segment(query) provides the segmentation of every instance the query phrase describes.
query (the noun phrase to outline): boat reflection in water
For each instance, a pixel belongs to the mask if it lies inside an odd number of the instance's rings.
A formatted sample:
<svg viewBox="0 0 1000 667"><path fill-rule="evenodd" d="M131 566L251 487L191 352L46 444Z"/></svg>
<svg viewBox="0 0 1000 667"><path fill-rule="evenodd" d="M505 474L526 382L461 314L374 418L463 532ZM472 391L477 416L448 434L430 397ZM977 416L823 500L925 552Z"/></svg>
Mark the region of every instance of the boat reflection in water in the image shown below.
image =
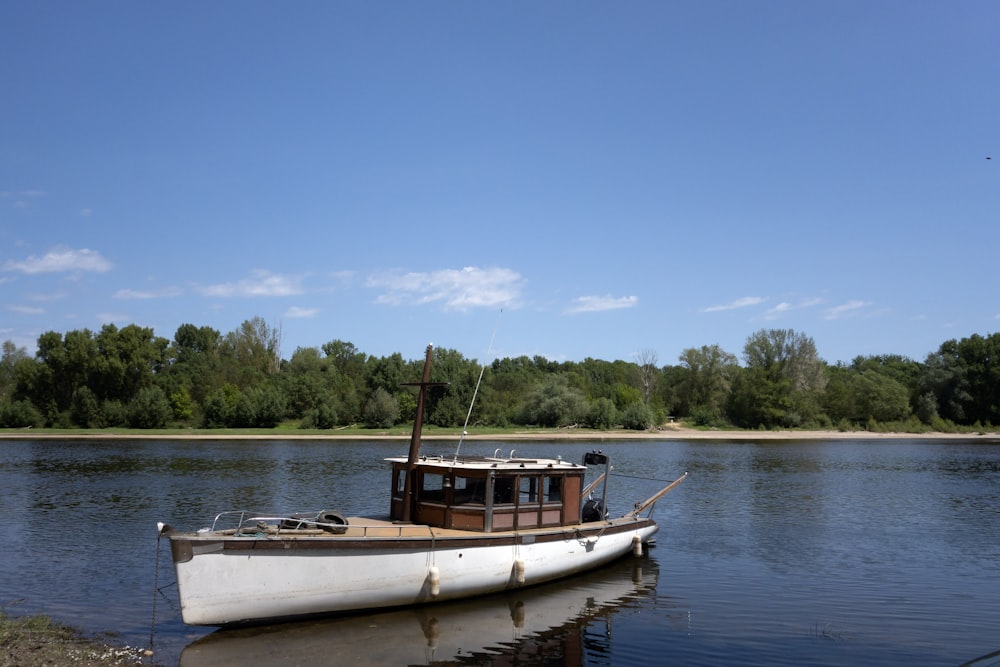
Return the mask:
<svg viewBox="0 0 1000 667"><path fill-rule="evenodd" d="M641 605L642 600L656 595L657 563L648 557L623 559L586 574L548 584L467 600L297 623L218 630L190 644L181 652L180 667L218 667L252 664L256 667L326 664L377 665L419 665L458 661L514 663L542 659L566 665L582 665L591 657L610 652L610 620L619 609Z"/></svg>

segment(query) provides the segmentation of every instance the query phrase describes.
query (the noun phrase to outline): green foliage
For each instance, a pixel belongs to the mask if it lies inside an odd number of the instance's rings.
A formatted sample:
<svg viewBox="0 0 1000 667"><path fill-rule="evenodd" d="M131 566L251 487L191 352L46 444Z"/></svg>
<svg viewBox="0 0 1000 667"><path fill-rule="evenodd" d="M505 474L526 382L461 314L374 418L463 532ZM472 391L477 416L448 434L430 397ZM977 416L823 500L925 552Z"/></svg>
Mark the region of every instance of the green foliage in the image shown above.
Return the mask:
<svg viewBox="0 0 1000 667"><path fill-rule="evenodd" d="M549 376L528 393L521 408L519 423L523 424L549 427L570 425L581 421L586 412L586 403L584 397L576 390L570 388L567 377L563 374Z"/></svg>
<svg viewBox="0 0 1000 667"><path fill-rule="evenodd" d="M898 374L884 373L880 367L856 362L850 367L836 366L828 370L829 379L822 402L826 416L836 422L845 421L858 425L864 424L872 420L879 422L893 422L906 420L911 413L910 390L896 379Z"/></svg>
<svg viewBox="0 0 1000 667"><path fill-rule="evenodd" d="M705 427L784 428L897 429L975 432L1000 422L1000 334L947 341L922 363L896 355L857 357L850 364L826 365L818 356L812 339L792 330L757 331L746 340L741 368L736 357L713 345L684 350L677 365L657 369L655 352L639 352L635 363L587 358L581 362L554 362L539 356L496 359L484 369L455 350L436 348L431 381L448 384L428 391L424 421L443 428L460 428L472 403L471 426L532 425L554 427L579 424L592 428L648 428L673 415ZM407 360L399 353L377 358L364 354L351 343L337 339L318 347L296 349L289 361L280 360L280 330L255 317L228 334L190 324L180 325L171 341L155 336L151 329L134 326L42 333L34 356L5 340L0 358L0 425L10 428L31 426L104 428L122 426L150 428L171 423L199 424L213 428L269 428L293 419L304 427L326 429L360 423L383 428L414 418L417 391L403 385L419 380L423 359ZM481 373L483 381L472 404Z"/></svg>
<svg viewBox="0 0 1000 667"><path fill-rule="evenodd" d="M187 387L182 386L178 389L170 394L169 399L172 412L174 419L186 422L193 421L195 414L195 404L188 391Z"/></svg>
<svg viewBox="0 0 1000 667"><path fill-rule="evenodd" d="M590 405L585 421L587 427L605 430L613 428L618 422L618 411L613 401L608 398L602 397L594 400Z"/></svg>
<svg viewBox="0 0 1000 667"><path fill-rule="evenodd" d="M642 392L638 388L624 384L619 383L614 386L613 397L614 404L618 410L625 410L629 406L637 402L643 402L644 398Z"/></svg>
<svg viewBox="0 0 1000 667"><path fill-rule="evenodd" d="M332 429L340 423L336 409L331 403L321 403L315 408L309 409L304 415L301 424L301 428L306 429Z"/></svg>
<svg viewBox="0 0 1000 667"><path fill-rule="evenodd" d="M366 404L363 412L365 424L371 428L387 428L393 426L399 418L399 405L397 400L387 391L381 387L378 387Z"/></svg>
<svg viewBox="0 0 1000 667"><path fill-rule="evenodd" d="M653 414L649 407L642 401L637 401L628 405L621 413L620 419L623 427L632 430L647 430L653 427Z"/></svg>
<svg viewBox="0 0 1000 667"><path fill-rule="evenodd" d="M726 352L716 345L690 348L683 351L679 359L681 365L677 385L678 406L683 414L693 414L697 412L720 414L730 397L733 380L739 369L736 356Z"/></svg>
<svg viewBox="0 0 1000 667"><path fill-rule="evenodd" d="M128 410L125 404L118 400L103 401L101 407L102 421L106 427L110 427L125 426L128 422Z"/></svg>
<svg viewBox="0 0 1000 667"><path fill-rule="evenodd" d="M226 383L206 397L204 408L204 425L208 428L223 428L233 425L236 421L236 406L241 395L239 389L234 385Z"/></svg>
<svg viewBox="0 0 1000 667"><path fill-rule="evenodd" d="M706 405L695 407L689 414L689 420L693 425L701 427L720 427L725 425L725 421L719 413L714 409Z"/></svg>
<svg viewBox="0 0 1000 667"><path fill-rule="evenodd" d="M130 427L144 429L163 428L168 422L173 412L169 401L161 389L155 386L141 388L128 405L128 422Z"/></svg>
<svg viewBox="0 0 1000 667"><path fill-rule="evenodd" d="M106 426L98 397L89 387L85 386L79 388L74 399L72 411L72 419L76 425L86 428L102 428Z"/></svg>
<svg viewBox="0 0 1000 667"><path fill-rule="evenodd" d="M30 401L25 400L7 401L0 400L0 428L30 428L43 426L44 420L41 414Z"/></svg>
<svg viewBox="0 0 1000 667"><path fill-rule="evenodd" d="M741 427L788 428L800 427L817 419L821 411L820 403L827 381L826 366L818 357L813 339L791 330L760 330L749 337L744 348L745 370L739 374L730 397L728 412L733 422Z"/></svg>

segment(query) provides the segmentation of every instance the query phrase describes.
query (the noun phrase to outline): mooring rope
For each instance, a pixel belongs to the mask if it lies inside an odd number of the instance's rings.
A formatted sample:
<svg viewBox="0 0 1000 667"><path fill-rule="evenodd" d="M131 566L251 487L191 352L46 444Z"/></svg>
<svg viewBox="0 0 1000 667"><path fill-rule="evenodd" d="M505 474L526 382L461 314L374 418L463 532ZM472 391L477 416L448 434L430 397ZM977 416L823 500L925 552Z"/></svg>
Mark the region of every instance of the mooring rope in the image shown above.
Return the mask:
<svg viewBox="0 0 1000 667"><path fill-rule="evenodd" d="M668 483L674 480L656 478L641 476L621 474L622 473L611 473L611 476L642 480L659 482L664 483Z"/></svg>
<svg viewBox="0 0 1000 667"><path fill-rule="evenodd" d="M151 625L148 654L152 656L154 648L154 640L157 602L157 598L159 594L158 583L158 577L160 554L160 542L162 535L162 531L158 530L156 546L156 553L154 563L154 578Z"/></svg>

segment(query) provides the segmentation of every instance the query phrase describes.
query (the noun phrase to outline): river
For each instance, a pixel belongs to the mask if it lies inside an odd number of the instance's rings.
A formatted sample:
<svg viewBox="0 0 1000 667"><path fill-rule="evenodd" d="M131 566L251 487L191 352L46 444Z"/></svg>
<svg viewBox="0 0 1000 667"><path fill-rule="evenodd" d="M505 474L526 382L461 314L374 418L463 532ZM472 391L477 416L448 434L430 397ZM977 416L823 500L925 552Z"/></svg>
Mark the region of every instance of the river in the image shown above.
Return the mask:
<svg viewBox="0 0 1000 667"><path fill-rule="evenodd" d="M145 648L152 643L157 661L165 665L401 664L750 665L960 665L985 656L978 664L1000 664L1000 442L981 439L781 441L465 442L462 453L487 453L516 446L519 454L581 459L584 452L598 447L611 455L614 468L609 507L619 515L687 470L690 478L657 503L654 514L661 526L656 546L640 559L630 557L588 575L539 588L467 602L228 632L181 624L168 546L157 539L157 520L185 530L208 525L219 510L289 511L338 509L350 514L387 514L389 483L385 456L405 455L406 442L318 440L233 441L0 439L0 604L8 614L43 613L92 633L109 632L118 641ZM423 452L451 454L454 444L427 442Z"/></svg>

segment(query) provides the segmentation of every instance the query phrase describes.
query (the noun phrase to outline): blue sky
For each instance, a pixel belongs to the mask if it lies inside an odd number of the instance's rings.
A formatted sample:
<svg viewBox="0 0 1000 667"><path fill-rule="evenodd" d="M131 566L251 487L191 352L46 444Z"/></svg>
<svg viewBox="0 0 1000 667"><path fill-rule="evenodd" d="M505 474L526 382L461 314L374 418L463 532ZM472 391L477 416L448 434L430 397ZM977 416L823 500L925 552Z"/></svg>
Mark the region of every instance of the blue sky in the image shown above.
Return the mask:
<svg viewBox="0 0 1000 667"><path fill-rule="evenodd" d="M675 364L685 348L716 344L739 357L748 336L763 328L790 328L814 338L820 356L832 363L871 354L902 354L921 361L944 341L1000 330L1000 39L1000 4L992 1L706 1L694 2L100 2L11 2L0 4L0 338L34 350L40 333L140 324L169 339L183 322L229 332L256 315L282 330L282 355L340 338L371 354L419 358L428 341L473 358L539 354L551 360L633 359L639 350L653 350L661 365Z"/></svg>

